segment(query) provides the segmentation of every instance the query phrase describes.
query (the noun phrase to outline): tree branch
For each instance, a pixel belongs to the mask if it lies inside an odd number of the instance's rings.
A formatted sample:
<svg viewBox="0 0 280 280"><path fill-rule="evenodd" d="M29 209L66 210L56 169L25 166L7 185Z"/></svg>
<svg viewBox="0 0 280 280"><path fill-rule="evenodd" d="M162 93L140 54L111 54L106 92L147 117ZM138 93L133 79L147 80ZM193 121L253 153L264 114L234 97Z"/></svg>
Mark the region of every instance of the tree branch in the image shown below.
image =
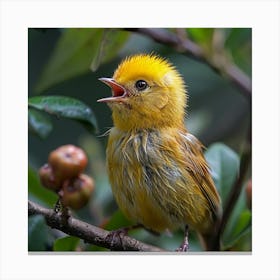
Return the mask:
<svg viewBox="0 0 280 280"><path fill-rule="evenodd" d="M213 244L218 244L224 231L226 225L230 217L242 190L242 187L248 171L251 160L252 153L251 148L251 140L252 134L251 125L251 121L250 119L250 124L248 129L248 133L246 138L245 145L241 158L240 162L239 175L236 180L233 186L226 202L225 205L223 214L222 219L218 227L217 233L214 239Z"/></svg>
<svg viewBox="0 0 280 280"><path fill-rule="evenodd" d="M122 236L118 235L118 238L113 238L110 232L94 226L87 223L74 218L70 216L66 223L63 219L61 213L55 213L53 210L45 208L29 200L28 203L28 212L29 216L39 214L44 216L47 224L51 227L62 231L70 235L78 237L84 240L85 242L99 246L115 251L134 251L157 252L163 252L164 250L160 248L150 245L141 242L135 239L128 236Z"/></svg>
<svg viewBox="0 0 280 280"><path fill-rule="evenodd" d="M241 192L244 180L248 171L251 160L251 125L250 125L248 130L248 134L246 140L244 149L240 162L240 172L238 177L235 182L232 189L226 202L222 220L220 227L220 235L223 232L226 224L229 219L233 209L236 204L236 202Z"/></svg>
<svg viewBox="0 0 280 280"><path fill-rule="evenodd" d="M226 60L222 63L216 63L210 58L206 56L202 48L194 42L187 38L180 37L175 34L168 31L164 29L156 28L125 28L125 30L142 34L151 38L155 41L162 44L168 45L174 48L178 51L197 60L206 64L212 68L216 72L226 77L237 86L238 86L242 93L250 103L251 99L251 79L239 68L232 62Z"/></svg>

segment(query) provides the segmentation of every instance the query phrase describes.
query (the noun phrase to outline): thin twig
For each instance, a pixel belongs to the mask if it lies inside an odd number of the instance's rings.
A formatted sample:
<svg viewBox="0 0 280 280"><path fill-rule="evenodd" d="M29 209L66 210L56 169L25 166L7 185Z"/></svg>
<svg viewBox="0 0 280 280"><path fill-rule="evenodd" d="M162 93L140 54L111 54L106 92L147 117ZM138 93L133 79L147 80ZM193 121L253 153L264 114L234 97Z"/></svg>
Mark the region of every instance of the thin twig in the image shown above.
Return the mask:
<svg viewBox="0 0 280 280"><path fill-rule="evenodd" d="M125 30L142 34L151 38L155 41L162 44L168 45L174 48L178 51L185 55L189 56L206 64L212 68L216 72L226 77L236 85L239 87L240 91L250 102L251 100L251 92L252 88L251 83L251 79L239 68L232 62L228 62L223 64L215 64L210 58L206 56L202 48L194 42L187 38L184 40L182 40L182 36L180 37L174 33L170 32L165 29L155 28L125 28Z"/></svg>
<svg viewBox="0 0 280 280"><path fill-rule="evenodd" d="M250 125L248 129L248 132L243 153L241 157L240 165L240 169L239 175L236 180L234 184L228 197L228 199L225 204L222 220L218 226L218 229L216 237L214 241L214 242L218 243L224 231L226 225L230 217L238 199L240 194L241 193L243 184L250 165L251 159L251 122L250 120Z"/></svg>
<svg viewBox="0 0 280 280"><path fill-rule="evenodd" d="M59 213L55 213L53 210L45 208L29 200L28 203L28 212L29 216L32 215L39 214L44 216L47 223L50 227L55 228L64 232L67 234L78 237L82 239L86 242L92 244L106 248L116 251L134 251L157 252L164 252L164 250L160 248L147 244L141 242L135 239L128 236L120 236L117 238L112 239L109 231L99 228L77 219L70 216L67 221L67 223L63 222L63 219Z"/></svg>

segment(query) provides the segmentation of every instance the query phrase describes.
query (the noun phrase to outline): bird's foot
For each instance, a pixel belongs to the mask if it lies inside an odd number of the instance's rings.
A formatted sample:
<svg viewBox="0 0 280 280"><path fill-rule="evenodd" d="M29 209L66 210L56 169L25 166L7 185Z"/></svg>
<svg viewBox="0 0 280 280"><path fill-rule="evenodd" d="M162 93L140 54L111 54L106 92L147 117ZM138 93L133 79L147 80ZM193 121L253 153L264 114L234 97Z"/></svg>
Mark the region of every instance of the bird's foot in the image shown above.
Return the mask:
<svg viewBox="0 0 280 280"><path fill-rule="evenodd" d="M180 246L180 247L176 249L176 252L187 252L189 249L189 245L190 244L186 243L183 242Z"/></svg>
<svg viewBox="0 0 280 280"><path fill-rule="evenodd" d="M188 227L186 224L185 228L185 232L183 241L179 248L176 249L177 252L187 252L189 249L188 234Z"/></svg>
<svg viewBox="0 0 280 280"><path fill-rule="evenodd" d="M123 247L122 242L122 240L123 236L127 235L127 230L126 230L123 228L122 228L109 232L109 233L106 237L106 239L105 239L110 245L111 250L119 250L116 247L117 244L120 244L120 247L122 247ZM123 248L121 248L119 249L121 250ZM111 249L114 248L116 249Z"/></svg>
<svg viewBox="0 0 280 280"><path fill-rule="evenodd" d="M106 237L106 241L110 244L111 250L123 250L125 249L122 243L122 241L123 237L127 235L129 231L135 229L140 228L143 226L139 224L131 226L125 227L124 227L111 231Z"/></svg>

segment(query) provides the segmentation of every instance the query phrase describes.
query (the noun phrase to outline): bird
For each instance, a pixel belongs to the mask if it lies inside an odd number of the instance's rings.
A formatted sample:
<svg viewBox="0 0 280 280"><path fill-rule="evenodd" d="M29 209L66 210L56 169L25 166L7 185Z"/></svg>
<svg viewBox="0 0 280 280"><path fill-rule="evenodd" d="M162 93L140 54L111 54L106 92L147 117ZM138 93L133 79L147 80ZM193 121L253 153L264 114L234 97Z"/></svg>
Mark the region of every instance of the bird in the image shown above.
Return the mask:
<svg viewBox="0 0 280 280"><path fill-rule="evenodd" d="M188 95L187 88L182 76L173 64L165 58L153 53L138 53L126 57L120 63L111 78L100 78L99 80L111 88L112 96L102 98L96 101L108 104L112 112L113 126L108 132L109 136L106 151L106 160L109 179L113 194L120 209L128 219L155 233L172 232L180 228L185 230L182 243L176 251L189 252L189 229L196 231L203 244L205 250L219 250L219 243L213 241L222 213L221 200L210 173L210 168L206 161L203 153L204 147L198 139L189 132L185 124Z"/></svg>

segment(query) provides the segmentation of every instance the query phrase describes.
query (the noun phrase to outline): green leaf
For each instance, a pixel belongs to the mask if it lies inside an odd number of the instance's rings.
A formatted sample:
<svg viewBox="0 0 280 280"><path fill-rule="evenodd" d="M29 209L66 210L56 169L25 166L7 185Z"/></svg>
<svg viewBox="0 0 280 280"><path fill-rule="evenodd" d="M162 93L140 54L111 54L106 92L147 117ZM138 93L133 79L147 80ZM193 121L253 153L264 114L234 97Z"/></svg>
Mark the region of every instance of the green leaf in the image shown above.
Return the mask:
<svg viewBox="0 0 280 280"><path fill-rule="evenodd" d="M53 207L58 198L58 196L53 192L47 189L42 186L39 180L38 174L34 169L29 166L28 169L28 193L32 200L35 200L40 203L50 207Z"/></svg>
<svg viewBox="0 0 280 280"><path fill-rule="evenodd" d="M106 62L113 57L126 41L130 33L114 29L78 28L71 28L69 29L64 29L46 66L43 71L35 90L38 94L54 85L87 72L91 69L95 71L100 64Z"/></svg>
<svg viewBox="0 0 280 280"><path fill-rule="evenodd" d="M212 49L212 43L214 31L214 28L188 28L187 31L192 39L197 43L206 51L209 53Z"/></svg>
<svg viewBox="0 0 280 280"><path fill-rule="evenodd" d="M85 73L90 70L90 65L93 58L98 50L102 39L103 29L81 28L71 28L69 29L64 29L62 34L58 41L50 58L49 59L47 64L43 71L35 90L38 94L39 93L56 84L81 74Z"/></svg>
<svg viewBox="0 0 280 280"><path fill-rule="evenodd" d="M92 112L91 108L79 100L73 98L61 96L38 96L29 98L28 103L29 107L35 108L56 116L57 117L63 117L71 119L80 121L90 132L95 133L97 130L97 122L93 112Z"/></svg>
<svg viewBox="0 0 280 280"><path fill-rule="evenodd" d="M109 251L109 249L95 245L91 244L86 244L86 247L85 245L84 251L91 251L89 252L95 251L99 251L103 252L105 251Z"/></svg>
<svg viewBox="0 0 280 280"><path fill-rule="evenodd" d="M38 111L30 108L28 111L28 124L29 130L38 136L43 139L47 137L48 136L52 129L52 124L49 118Z"/></svg>
<svg viewBox="0 0 280 280"><path fill-rule="evenodd" d="M241 46L248 43L249 42L251 42L251 32L252 34L251 28L231 28L229 30L225 44L225 46L233 51L236 50Z"/></svg>
<svg viewBox="0 0 280 280"><path fill-rule="evenodd" d="M28 250L31 251L44 251L46 250L47 240L47 233L48 233L46 224L44 219L43 216L39 215L35 215L28 218Z"/></svg>
<svg viewBox="0 0 280 280"><path fill-rule="evenodd" d="M225 46L230 55L235 63L244 71L249 75L251 75L252 67L252 32L251 28L231 28L233 29L229 29L229 30L227 38L225 42Z"/></svg>
<svg viewBox="0 0 280 280"><path fill-rule="evenodd" d="M240 233L237 237L226 244L227 245L223 247L223 250L229 251L227 250L236 251L251 251L252 249L251 245L252 243L252 228L253 227L249 226Z"/></svg>
<svg viewBox="0 0 280 280"><path fill-rule="evenodd" d="M53 250L56 251L75 251L80 241L81 240L77 237L72 236L68 236L66 237L60 238L55 241L54 243Z"/></svg>
<svg viewBox="0 0 280 280"><path fill-rule="evenodd" d="M211 174L214 180L216 186L221 196L223 203L225 202L227 198L232 186L234 182L237 177L239 170L239 165L240 161L238 155L231 149L227 146L221 143L215 143L209 147L205 154L206 159L209 164L211 168Z"/></svg>
<svg viewBox="0 0 280 280"><path fill-rule="evenodd" d="M245 230L249 227L251 226L251 211L247 210L249 209L244 209L239 216L239 218L234 228L233 235L237 236L239 235Z"/></svg>
<svg viewBox="0 0 280 280"><path fill-rule="evenodd" d="M99 47L99 51L98 51L93 59L90 67L92 71L96 71L100 65L109 61L115 56L127 40L129 37L130 33L114 29L105 29L103 35L100 46Z"/></svg>
<svg viewBox="0 0 280 280"><path fill-rule="evenodd" d="M231 215L226 225L226 227L222 237L224 246L226 248L230 248L236 246L240 239L249 232L251 231L251 212L247 209L246 202L246 195L244 189L243 189L239 197ZM251 244L250 240L247 241Z"/></svg>

